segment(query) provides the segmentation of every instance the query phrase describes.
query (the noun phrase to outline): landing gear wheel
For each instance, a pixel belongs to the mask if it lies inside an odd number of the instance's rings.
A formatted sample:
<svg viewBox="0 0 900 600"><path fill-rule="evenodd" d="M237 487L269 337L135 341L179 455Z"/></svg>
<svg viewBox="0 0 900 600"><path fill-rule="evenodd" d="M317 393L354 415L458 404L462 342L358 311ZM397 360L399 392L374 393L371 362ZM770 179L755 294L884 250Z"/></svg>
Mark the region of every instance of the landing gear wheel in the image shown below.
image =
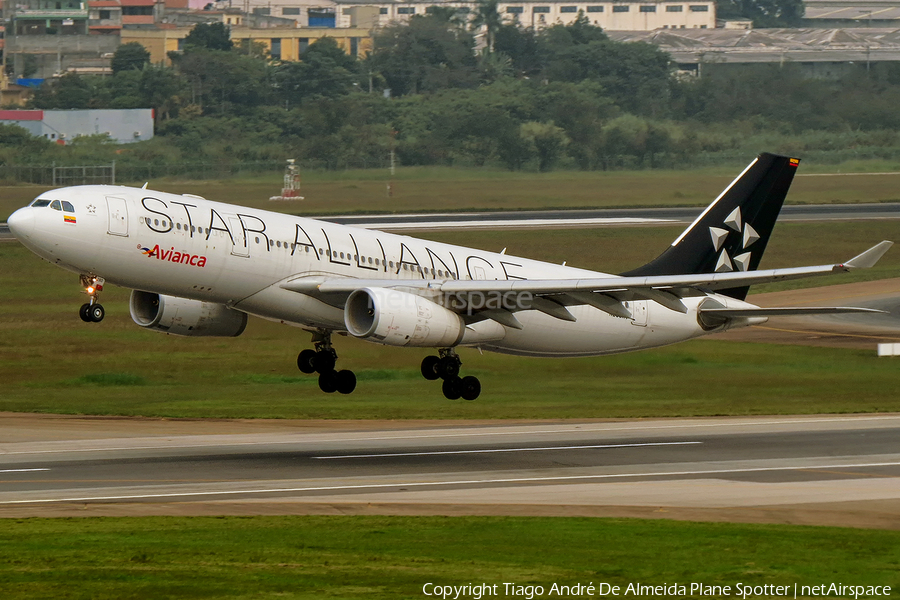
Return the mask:
<svg viewBox="0 0 900 600"><path fill-rule="evenodd" d="M438 366L441 359L436 356L426 356L421 363L421 373L426 380L436 380L440 378L440 375L438 371Z"/></svg>
<svg viewBox="0 0 900 600"><path fill-rule="evenodd" d="M440 358L436 370L440 377L446 380L457 378L460 370L461 365L459 359L454 356L445 356Z"/></svg>
<svg viewBox="0 0 900 600"><path fill-rule="evenodd" d="M460 398L462 393L462 380L458 377L453 377L451 378L445 379L442 385L442 390L445 397L450 400L456 400Z"/></svg>
<svg viewBox="0 0 900 600"><path fill-rule="evenodd" d="M480 381L475 376L467 376L462 378L460 384L460 394L462 398L469 401L474 400L480 395L481 387Z"/></svg>
<svg viewBox="0 0 900 600"><path fill-rule="evenodd" d="M337 371L331 370L330 371L326 371L320 374L318 381L320 389L324 392L329 393L334 393L338 388L339 379Z"/></svg>
<svg viewBox="0 0 900 600"><path fill-rule="evenodd" d="M354 391L357 382L355 374L349 370L342 370L336 373L337 384L336 387L337 391L343 394L349 394Z"/></svg>
<svg viewBox="0 0 900 600"><path fill-rule="evenodd" d="M89 308L89 315L91 322L98 322L102 321L105 315L105 310L101 304L95 304Z"/></svg>
<svg viewBox="0 0 900 600"><path fill-rule="evenodd" d="M310 363L314 366L314 370L322 374L331 371L333 371L336 363L336 357L332 352L326 351L319 351L321 352L316 352L315 357Z"/></svg>
<svg viewBox="0 0 900 600"><path fill-rule="evenodd" d="M299 370L304 373L309 374L316 372L315 364L316 352L310 349L307 349L300 352L298 356L297 363Z"/></svg>
<svg viewBox="0 0 900 600"><path fill-rule="evenodd" d="M85 303L80 307L79 311L79 315L82 321L87 322L91 322L91 314L90 316L91 304Z"/></svg>

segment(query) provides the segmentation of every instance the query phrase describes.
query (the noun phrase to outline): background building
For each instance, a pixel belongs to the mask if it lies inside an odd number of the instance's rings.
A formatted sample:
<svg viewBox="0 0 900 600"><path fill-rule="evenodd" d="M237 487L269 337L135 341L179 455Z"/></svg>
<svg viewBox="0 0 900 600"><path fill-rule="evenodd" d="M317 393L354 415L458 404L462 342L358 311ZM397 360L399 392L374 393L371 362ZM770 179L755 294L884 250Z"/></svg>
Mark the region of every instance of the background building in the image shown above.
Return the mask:
<svg viewBox="0 0 900 600"><path fill-rule="evenodd" d="M372 49L371 31L367 29L348 28L340 29L308 28L277 28L254 29L243 27L231 27L231 40L238 46L250 42L259 43L268 51L273 58L286 61L297 61L300 55L310 44L323 37L329 37L335 40L344 51L355 56L363 56L365 52ZM183 39L190 33L191 27L177 27L152 30L123 30L121 36L122 43L137 42L144 46L151 54L151 62L169 64L168 52L183 50Z"/></svg>
<svg viewBox="0 0 900 600"><path fill-rule="evenodd" d="M844 28L864 27L869 28L893 28L900 27L900 5L897 1L875 0L804 0L804 23L809 27Z"/></svg>
<svg viewBox="0 0 900 600"><path fill-rule="evenodd" d="M151 139L154 134L153 109L103 109L101 110L0 110L0 123L17 125L24 128L34 135L62 143L70 142L77 137L90 135L105 134L118 143L127 143Z"/></svg>
<svg viewBox="0 0 900 600"><path fill-rule="evenodd" d="M568 24L575 20L581 12L594 24L606 30L651 30L663 28L686 29L715 29L716 21L715 1L701 0L693 2L611 2L577 2L562 0L543 1L539 0L527 0L519 2L501 2L497 8L505 21L516 21L528 27L543 28L557 23ZM337 26L346 27L356 15L353 8L370 7L379 9L375 25L380 26L408 20L413 15L424 15L430 6L441 6L457 8L462 14L471 14L477 7L476 2L380 2L374 3L357 0L335 0L341 8Z"/></svg>
<svg viewBox="0 0 900 600"><path fill-rule="evenodd" d="M619 41L642 41L654 44L669 53L682 71L702 75L704 65L766 63L786 64L791 63L800 65L806 76L828 78L840 76L859 65L870 65L879 62L900 62L900 29L834 29L796 28L794 29L732 30L727 29L641 32L611 32L610 37Z"/></svg>

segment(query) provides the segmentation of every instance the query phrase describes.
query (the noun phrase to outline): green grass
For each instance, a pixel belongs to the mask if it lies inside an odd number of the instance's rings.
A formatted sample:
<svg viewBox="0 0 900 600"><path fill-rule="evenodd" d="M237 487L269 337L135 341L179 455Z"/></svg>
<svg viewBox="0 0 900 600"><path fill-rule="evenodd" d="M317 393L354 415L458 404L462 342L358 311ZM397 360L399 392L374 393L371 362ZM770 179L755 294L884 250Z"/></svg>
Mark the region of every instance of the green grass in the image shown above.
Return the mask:
<svg viewBox="0 0 900 600"><path fill-rule="evenodd" d="M127 306L128 291L108 285L103 297L108 316L101 325L82 323L76 313L82 301L76 277L40 260L15 242L0 244L0 402L0 410L183 417L368 418L416 419L614 417L886 411L900 410L894 361L876 358L874 349L862 351L702 340L640 353L584 359L526 359L462 349L464 371L481 377L485 393L474 403L445 401L437 384L422 379L417 367L429 350L384 347L344 337L335 339L342 365L358 373L360 387L350 396L321 394L314 377L301 375L294 364L298 351L310 346L307 332L255 319L239 339L181 338L142 330L131 321ZM678 227L447 233L428 236L497 250L506 245L511 253L613 271L631 268L656 255L678 232ZM896 231L893 221L858 223L782 224L770 244L763 267L794 266L844 260ZM899 275L900 251L893 250L876 269L816 280L834 283Z"/></svg>
<svg viewBox="0 0 900 600"><path fill-rule="evenodd" d="M6 598L102 599L143 598L421 598L423 585L498 584L498 597L514 597L505 593L503 582L544 587L544 598L553 584L608 583L625 587L630 583L731 585L816 585L831 583L900 587L900 532L767 525L711 524L649 520L566 518L408 517L330 517L33 519L4 522L0 537L0 590Z"/></svg>
<svg viewBox="0 0 900 600"><path fill-rule="evenodd" d="M563 171L532 173L470 169L407 167L399 169L393 180L392 196L387 195L388 173L380 170L303 173L302 193L305 201L271 202L267 199L281 192L281 175L245 179L208 181L151 180L150 188L169 192L198 194L213 200L283 212L312 215L364 212L394 213L440 211L660 206L705 206L721 192L741 170L742 165L731 168L597 172ZM799 177L794 180L787 202L797 204L884 202L900 201L900 174L826 177L805 177L814 173L878 172L897 169L881 163L834 165L804 164ZM0 221L48 188L30 185L0 186Z"/></svg>

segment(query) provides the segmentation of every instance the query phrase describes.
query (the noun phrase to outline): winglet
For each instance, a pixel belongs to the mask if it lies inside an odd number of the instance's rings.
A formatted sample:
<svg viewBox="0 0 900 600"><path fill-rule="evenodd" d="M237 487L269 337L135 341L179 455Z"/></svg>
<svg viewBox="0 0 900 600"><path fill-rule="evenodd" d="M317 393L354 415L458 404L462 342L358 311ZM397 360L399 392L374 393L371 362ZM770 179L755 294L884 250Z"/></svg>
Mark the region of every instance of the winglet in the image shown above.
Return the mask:
<svg viewBox="0 0 900 600"><path fill-rule="evenodd" d="M893 244L891 241L883 241L846 262L841 266L847 269L872 268L875 265Z"/></svg>

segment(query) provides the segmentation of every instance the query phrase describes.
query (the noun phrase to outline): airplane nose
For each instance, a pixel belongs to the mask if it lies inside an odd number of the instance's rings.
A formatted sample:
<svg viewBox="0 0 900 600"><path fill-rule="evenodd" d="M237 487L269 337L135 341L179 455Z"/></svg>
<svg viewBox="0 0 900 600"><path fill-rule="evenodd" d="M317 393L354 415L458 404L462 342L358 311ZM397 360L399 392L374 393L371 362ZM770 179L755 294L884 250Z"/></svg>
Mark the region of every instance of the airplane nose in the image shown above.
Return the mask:
<svg viewBox="0 0 900 600"><path fill-rule="evenodd" d="M23 208L16 211L8 218L7 223L11 232L16 238L21 240L24 237L29 237L34 230L35 222L35 216L33 210L29 208Z"/></svg>

